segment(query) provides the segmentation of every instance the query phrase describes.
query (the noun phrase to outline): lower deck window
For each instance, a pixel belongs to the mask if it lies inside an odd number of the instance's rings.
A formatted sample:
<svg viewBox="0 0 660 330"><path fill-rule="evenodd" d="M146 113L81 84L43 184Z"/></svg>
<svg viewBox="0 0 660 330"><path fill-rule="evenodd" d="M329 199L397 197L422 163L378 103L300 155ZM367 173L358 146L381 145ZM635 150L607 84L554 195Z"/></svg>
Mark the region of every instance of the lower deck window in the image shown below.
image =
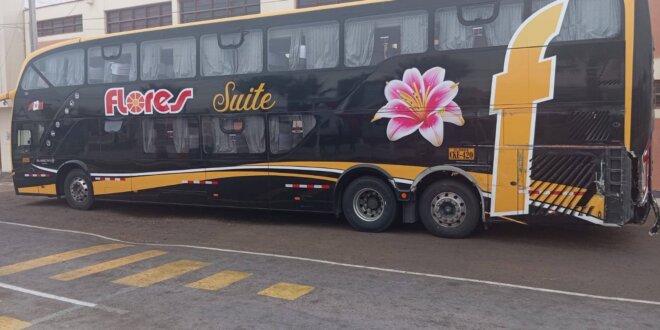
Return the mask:
<svg viewBox="0 0 660 330"><path fill-rule="evenodd" d="M265 134L265 125L263 116L248 116L244 117L227 118L211 117L203 118L203 126L205 153L210 154L260 154L264 153L266 149Z"/></svg>
<svg viewBox="0 0 660 330"><path fill-rule="evenodd" d="M273 154L282 154L290 151L297 147L310 133L316 127L316 118L312 115L305 114L303 115L282 115L270 117L270 122L269 126L270 132L270 149Z"/></svg>
<svg viewBox="0 0 660 330"><path fill-rule="evenodd" d="M142 118L142 141L144 154L155 154L159 157L166 158L171 155L195 155L199 150L199 126L196 118L170 118L162 119Z"/></svg>

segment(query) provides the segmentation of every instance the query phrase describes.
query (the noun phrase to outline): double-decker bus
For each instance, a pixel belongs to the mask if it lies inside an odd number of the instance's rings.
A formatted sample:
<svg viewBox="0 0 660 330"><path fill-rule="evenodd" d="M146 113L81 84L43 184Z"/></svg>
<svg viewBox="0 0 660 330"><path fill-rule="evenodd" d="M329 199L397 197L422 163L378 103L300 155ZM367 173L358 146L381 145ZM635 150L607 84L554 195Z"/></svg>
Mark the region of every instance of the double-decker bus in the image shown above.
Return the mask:
<svg viewBox="0 0 660 330"><path fill-rule="evenodd" d="M420 220L433 235L461 239L492 219L515 221L573 219L613 227L646 221L655 204L650 192L653 103L652 42L647 0L367 0L286 12L230 18L95 37L79 38L40 50L27 58L15 97L13 117L13 178L17 194L64 197L71 207L86 210L99 200L321 212L343 215L354 229L380 233L397 221L411 223Z"/></svg>

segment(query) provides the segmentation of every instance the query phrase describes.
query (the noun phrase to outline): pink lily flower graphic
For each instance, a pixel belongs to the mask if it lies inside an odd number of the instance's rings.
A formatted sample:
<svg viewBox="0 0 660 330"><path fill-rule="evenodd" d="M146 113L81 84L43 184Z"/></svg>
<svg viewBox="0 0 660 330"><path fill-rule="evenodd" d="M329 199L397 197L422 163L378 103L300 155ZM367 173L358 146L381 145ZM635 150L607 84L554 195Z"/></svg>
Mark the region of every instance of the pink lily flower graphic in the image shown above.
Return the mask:
<svg viewBox="0 0 660 330"><path fill-rule="evenodd" d="M385 93L388 103L375 114L372 122L386 118L390 119L387 129L387 135L390 141L397 141L418 131L427 140L436 147L440 147L444 139L444 123L447 122L462 127L465 123L460 106L453 101L459 90L458 84L451 81L445 81L445 69L436 66L423 74L416 68L412 68L405 71L403 79L390 81L385 88Z"/></svg>

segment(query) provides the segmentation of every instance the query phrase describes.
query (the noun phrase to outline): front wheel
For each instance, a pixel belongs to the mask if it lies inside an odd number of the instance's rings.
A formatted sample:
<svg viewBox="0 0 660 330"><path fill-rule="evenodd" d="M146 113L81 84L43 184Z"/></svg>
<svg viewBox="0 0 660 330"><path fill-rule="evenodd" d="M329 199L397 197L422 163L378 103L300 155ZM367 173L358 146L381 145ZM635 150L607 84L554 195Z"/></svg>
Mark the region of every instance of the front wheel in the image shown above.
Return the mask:
<svg viewBox="0 0 660 330"><path fill-rule="evenodd" d="M436 236L447 238L464 238L470 236L477 228L480 222L481 216L481 207L476 195L471 189L461 182L453 180L444 180L432 184L424 190L418 205L421 219L427 230Z"/></svg>
<svg viewBox="0 0 660 330"><path fill-rule="evenodd" d="M66 177L63 189L65 193L66 200L70 207L80 210L87 210L91 209L94 203L94 194L91 179L87 173L80 169L73 169Z"/></svg>
<svg viewBox="0 0 660 330"><path fill-rule="evenodd" d="M364 177L355 180L347 187L343 195L342 204L343 212L349 223L356 229L360 231L371 232L381 232L386 230L391 226L395 219L397 214L398 206L397 200L391 188L384 181L374 177Z"/></svg>

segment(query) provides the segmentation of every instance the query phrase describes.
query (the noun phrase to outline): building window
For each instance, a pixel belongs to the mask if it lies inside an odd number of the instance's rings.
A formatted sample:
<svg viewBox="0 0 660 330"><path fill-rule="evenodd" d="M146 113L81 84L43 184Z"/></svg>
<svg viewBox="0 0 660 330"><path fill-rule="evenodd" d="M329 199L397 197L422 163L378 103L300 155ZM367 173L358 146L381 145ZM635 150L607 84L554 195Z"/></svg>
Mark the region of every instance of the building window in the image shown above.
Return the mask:
<svg viewBox="0 0 660 330"><path fill-rule="evenodd" d="M37 22L37 33L39 37L61 34L69 33L82 32L83 28L82 23L82 15L75 16L71 16L67 17L48 20L40 21Z"/></svg>
<svg viewBox="0 0 660 330"><path fill-rule="evenodd" d="M220 18L260 13L260 0L180 0L181 22L185 23Z"/></svg>
<svg viewBox="0 0 660 330"><path fill-rule="evenodd" d="M655 80L654 84L655 88L655 107L656 109L660 109L660 80Z"/></svg>
<svg viewBox="0 0 660 330"><path fill-rule="evenodd" d="M297 0L297 8L303 8L319 6L334 4L344 3L351 2L360 1L358 0Z"/></svg>
<svg viewBox="0 0 660 330"><path fill-rule="evenodd" d="M172 15L171 2L155 4L137 7L127 8L109 11L106 12L107 20L107 32L111 33L127 31L155 27L170 25L172 24Z"/></svg>

